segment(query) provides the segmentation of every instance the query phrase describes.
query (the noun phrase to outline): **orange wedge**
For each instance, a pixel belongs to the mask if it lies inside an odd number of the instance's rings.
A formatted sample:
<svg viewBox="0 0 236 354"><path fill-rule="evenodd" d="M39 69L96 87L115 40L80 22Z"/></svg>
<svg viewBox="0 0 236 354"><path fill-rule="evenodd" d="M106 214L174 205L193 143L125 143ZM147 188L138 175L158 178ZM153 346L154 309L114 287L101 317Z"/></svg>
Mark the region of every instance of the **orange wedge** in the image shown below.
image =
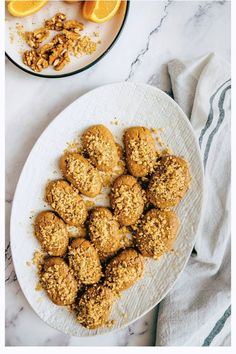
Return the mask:
<svg viewBox="0 0 236 354"><path fill-rule="evenodd" d="M108 1L104 0L98 0L96 1L85 1L83 8L82 14L85 19L96 23L101 23L105 22L109 20L115 15L119 8L121 1L121 0Z"/></svg>
<svg viewBox="0 0 236 354"><path fill-rule="evenodd" d="M20 1L17 0L13 1L9 1L8 5L7 5L9 13L13 16L18 17L22 17L30 15L38 11L44 6L45 6L48 1L43 0L33 1Z"/></svg>

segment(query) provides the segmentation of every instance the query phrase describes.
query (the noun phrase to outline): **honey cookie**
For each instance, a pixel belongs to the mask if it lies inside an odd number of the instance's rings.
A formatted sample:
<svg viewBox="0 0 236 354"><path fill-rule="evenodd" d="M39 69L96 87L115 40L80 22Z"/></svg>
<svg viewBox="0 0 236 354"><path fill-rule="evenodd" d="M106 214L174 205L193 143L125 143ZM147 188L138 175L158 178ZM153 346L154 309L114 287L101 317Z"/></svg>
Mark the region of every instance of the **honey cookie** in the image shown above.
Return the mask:
<svg viewBox="0 0 236 354"><path fill-rule="evenodd" d="M40 281L43 287L46 291L51 301L57 305L68 305L72 304L75 300L77 295L78 285L73 275L72 275L68 266L62 258L58 257L52 257L45 262L43 271L41 276Z"/></svg>
<svg viewBox="0 0 236 354"><path fill-rule="evenodd" d="M124 250L118 255L111 260L107 266L105 272L105 282L104 284L117 292L119 292L129 288L135 284L143 275L144 271L144 263L142 255L135 250L131 248Z"/></svg>
<svg viewBox="0 0 236 354"><path fill-rule="evenodd" d="M100 257L102 260L109 256L113 255L120 248L121 236L119 229L119 225L113 216L110 210L104 207L97 207L92 210L90 216L88 226L89 234L91 242L93 243L98 252Z"/></svg>
<svg viewBox="0 0 236 354"><path fill-rule="evenodd" d="M66 225L61 219L52 212L48 211L43 211L37 215L34 225L34 229L36 238L38 239L41 244L43 249L51 256L62 256L66 253L68 245L69 240L69 236Z"/></svg>
<svg viewBox="0 0 236 354"><path fill-rule="evenodd" d="M62 172L65 178L76 188L84 195L90 197L94 197L98 195L101 191L102 185L101 179L98 171L80 154L71 152L65 154L61 157L59 165Z"/></svg>
<svg viewBox="0 0 236 354"><path fill-rule="evenodd" d="M89 329L94 329L108 325L108 320L110 313L112 309L112 306L116 298L112 290L102 285L97 285L97 284L88 288L82 296L79 302L78 309L77 307L78 313L77 318L80 324Z"/></svg>
<svg viewBox="0 0 236 354"><path fill-rule="evenodd" d="M67 181L61 180L56 180L48 183L46 190L46 200L49 205L56 211L67 224L73 226L79 226L83 225L87 217L87 209L85 203L81 197L72 187Z"/></svg>
<svg viewBox="0 0 236 354"><path fill-rule="evenodd" d="M102 275L101 265L97 251L94 247L89 241L82 238L74 239L69 247L68 260L69 258L69 265L72 270L75 277L78 282L85 285L97 283L100 279Z"/></svg>
<svg viewBox="0 0 236 354"><path fill-rule="evenodd" d="M124 140L126 155L126 160L128 169L131 175L135 177L144 177L153 172L154 167L156 160L156 155L157 157L155 146L155 142L151 134L150 130L144 127L132 127L125 130L124 136Z"/></svg>
<svg viewBox="0 0 236 354"><path fill-rule="evenodd" d="M114 169L118 162L118 153L115 141L112 134L105 126L101 125L94 125L85 131L81 138L84 151L89 157L93 165L97 167L97 169L101 171L110 172Z"/></svg>
<svg viewBox="0 0 236 354"><path fill-rule="evenodd" d="M139 250L143 256L151 257L155 259L159 259L163 254L171 250L175 241L179 226L179 221L177 215L172 211L160 211L156 209L150 209L144 217L141 223L141 225L135 236L135 243Z"/></svg>
<svg viewBox="0 0 236 354"><path fill-rule="evenodd" d="M159 159L156 165L154 174L152 177L147 190L147 197L150 202L155 206L161 209L170 208L176 206L180 201L183 197L187 191L189 187L191 179L189 171L188 164L185 160L177 156L170 155L168 156L164 156Z"/></svg>
<svg viewBox="0 0 236 354"><path fill-rule="evenodd" d="M110 196L112 209L114 209L114 213L117 218L119 223L124 226L132 225L136 223L140 217L143 211L144 207L144 203L142 194L142 190L136 179L132 176L128 175L122 175L115 179L112 187Z"/></svg>

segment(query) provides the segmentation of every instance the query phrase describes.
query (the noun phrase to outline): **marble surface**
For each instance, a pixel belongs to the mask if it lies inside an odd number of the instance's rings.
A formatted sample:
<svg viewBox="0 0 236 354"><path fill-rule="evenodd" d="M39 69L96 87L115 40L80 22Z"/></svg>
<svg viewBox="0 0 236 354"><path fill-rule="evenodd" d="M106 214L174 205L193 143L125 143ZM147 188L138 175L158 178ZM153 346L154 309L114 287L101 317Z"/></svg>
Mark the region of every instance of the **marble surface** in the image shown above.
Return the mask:
<svg viewBox="0 0 236 354"><path fill-rule="evenodd" d="M16 278L12 261L9 240L9 226L11 206L17 181L26 158L38 137L55 116L69 104L81 95L96 87L104 84L118 81L129 80L148 83L170 92L171 87L166 67L168 61L175 58L187 59L193 59L209 52L215 52L230 61L230 1L173 1L132 1L128 21L120 38L110 53L95 66L83 73L63 79L43 79L31 76L19 70L6 59L6 252L6 346L13 346L102 346L154 346L157 323L157 307L132 325L122 330L101 337L85 338L68 337L49 327L41 321L30 307L22 293Z"/></svg>

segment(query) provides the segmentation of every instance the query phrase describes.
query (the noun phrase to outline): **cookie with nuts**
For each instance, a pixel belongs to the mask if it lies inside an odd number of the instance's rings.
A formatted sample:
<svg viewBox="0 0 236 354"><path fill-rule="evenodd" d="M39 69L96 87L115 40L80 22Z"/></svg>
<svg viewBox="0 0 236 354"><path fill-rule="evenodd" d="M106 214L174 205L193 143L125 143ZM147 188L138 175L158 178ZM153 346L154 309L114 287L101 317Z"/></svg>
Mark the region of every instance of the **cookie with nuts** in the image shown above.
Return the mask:
<svg viewBox="0 0 236 354"><path fill-rule="evenodd" d="M74 275L78 282L85 285L97 283L100 279L102 275L102 271L100 262L98 254L95 248L92 243L87 240L83 238L75 238L69 247L68 258L70 267L72 270Z"/></svg>
<svg viewBox="0 0 236 354"><path fill-rule="evenodd" d="M155 259L159 259L162 255L170 251L173 247L174 242L176 238L179 226L179 221L177 216L175 212L171 211L163 211L155 209L150 209L152 210L148 211L142 220L141 225L137 232L135 236L135 243L137 247L144 257L145 256L150 257Z"/></svg>
<svg viewBox="0 0 236 354"><path fill-rule="evenodd" d="M160 157L155 167L155 172L152 177L149 183L147 191L147 197L150 202L155 206L161 209L170 208L176 206L185 195L189 187L191 181L191 177L189 171L188 164L183 158L176 156L170 155Z"/></svg>
<svg viewBox="0 0 236 354"><path fill-rule="evenodd" d="M71 153L67 153L63 155L60 159L59 165L62 172L65 178L76 188L83 194L89 197L94 197L96 196L101 192L102 184L100 176L96 168L90 164L90 162L81 155L77 153Z"/></svg>
<svg viewBox="0 0 236 354"><path fill-rule="evenodd" d="M34 227L35 235L41 244L42 248L51 256L62 256L66 253L69 241L69 236L66 225L56 214L50 211L43 211L37 215L35 220Z"/></svg>
<svg viewBox="0 0 236 354"><path fill-rule="evenodd" d="M97 207L91 210L88 223L88 228L89 236L91 241L94 245L98 252L101 259L103 260L117 252L121 247L121 234L119 231L119 225L117 221L114 217L112 213L108 208L102 207Z"/></svg>
<svg viewBox="0 0 236 354"><path fill-rule="evenodd" d="M92 164L97 167L98 170L108 172L113 170L116 166L118 162L118 153L117 149L112 133L104 125L100 124L99 125L95 125L87 129L83 134L81 139L84 151L88 156Z"/></svg>
<svg viewBox="0 0 236 354"><path fill-rule="evenodd" d="M77 295L78 288L78 284L68 266L62 258L58 257L51 257L44 263L42 274L41 272L40 282L42 286L46 291L51 301L57 305L63 306L72 304L75 300Z"/></svg>
<svg viewBox="0 0 236 354"><path fill-rule="evenodd" d="M89 329L95 329L99 327L103 327L107 325L109 316L111 312L113 303L117 299L113 291L105 286L96 284L88 288L82 296L79 301L77 309L77 319L80 324Z"/></svg>
<svg viewBox="0 0 236 354"><path fill-rule="evenodd" d="M126 155L126 160L128 169L130 174L136 177L144 177L153 172L157 154L156 152L154 139L151 134L150 130L144 127L132 127L125 130L124 136L124 140Z"/></svg>
<svg viewBox="0 0 236 354"><path fill-rule="evenodd" d="M144 261L142 255L135 250L131 248L124 250L110 261L106 268L105 273L105 280L104 284L110 288L114 291L119 292L127 289L134 285L143 275L144 271Z"/></svg>
<svg viewBox="0 0 236 354"><path fill-rule="evenodd" d="M79 226L83 225L87 217L87 210L86 205L84 201L79 194L67 181L61 180L56 180L48 183L46 190L46 194L45 198L47 203L55 210L68 225L75 226Z"/></svg>
<svg viewBox="0 0 236 354"><path fill-rule="evenodd" d="M144 208L144 202L143 197L142 190L136 179L132 176L128 175L123 175L116 178L111 189L110 198L111 206L114 211L114 215L116 216L119 223L124 226L134 225L139 219L143 212Z"/></svg>

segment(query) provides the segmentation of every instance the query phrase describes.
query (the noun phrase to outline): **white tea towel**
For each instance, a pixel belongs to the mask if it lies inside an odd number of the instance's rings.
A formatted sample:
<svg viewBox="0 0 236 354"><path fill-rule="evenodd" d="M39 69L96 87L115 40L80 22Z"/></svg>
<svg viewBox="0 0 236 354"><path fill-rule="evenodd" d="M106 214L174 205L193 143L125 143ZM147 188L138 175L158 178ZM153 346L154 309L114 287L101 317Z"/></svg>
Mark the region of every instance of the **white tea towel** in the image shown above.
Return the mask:
<svg viewBox="0 0 236 354"><path fill-rule="evenodd" d="M171 81L174 98L188 116L199 141L205 172L204 180L205 188L203 211L194 249L186 267L172 290L159 305L156 342L156 346L196 346L219 345L230 345L230 285L231 281L230 246L230 99L230 65L212 53L194 62L181 62L175 59L168 64L168 69ZM222 329L225 323L224 332Z"/></svg>

